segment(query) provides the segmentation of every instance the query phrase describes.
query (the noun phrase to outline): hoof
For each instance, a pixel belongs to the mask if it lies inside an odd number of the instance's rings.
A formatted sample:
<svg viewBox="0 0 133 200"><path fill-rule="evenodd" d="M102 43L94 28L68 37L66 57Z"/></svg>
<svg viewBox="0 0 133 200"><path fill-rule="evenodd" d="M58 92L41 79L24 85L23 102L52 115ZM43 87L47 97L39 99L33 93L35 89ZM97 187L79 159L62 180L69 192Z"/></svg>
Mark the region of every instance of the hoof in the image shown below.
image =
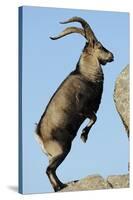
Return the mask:
<svg viewBox="0 0 133 200"><path fill-rule="evenodd" d="M87 135L84 133L82 133L81 135L81 139L85 144L87 140Z"/></svg>
<svg viewBox="0 0 133 200"><path fill-rule="evenodd" d="M54 191L57 192L58 192L69 185L65 184L62 184L54 188Z"/></svg>

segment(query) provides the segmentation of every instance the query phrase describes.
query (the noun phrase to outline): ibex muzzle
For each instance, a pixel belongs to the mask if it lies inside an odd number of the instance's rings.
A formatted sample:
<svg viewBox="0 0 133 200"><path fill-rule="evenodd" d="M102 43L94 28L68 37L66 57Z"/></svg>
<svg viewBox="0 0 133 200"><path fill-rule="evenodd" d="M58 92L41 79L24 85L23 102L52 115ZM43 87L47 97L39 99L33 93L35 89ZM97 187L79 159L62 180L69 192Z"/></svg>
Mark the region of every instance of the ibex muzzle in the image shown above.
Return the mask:
<svg viewBox="0 0 133 200"><path fill-rule="evenodd" d="M80 126L86 118L89 118L90 120L86 127L82 131L81 138L84 143L87 140L89 131L96 121L96 113L100 105L103 88L103 82L104 78L102 69L100 64L104 65L108 62L113 61L113 54L103 47L101 43L97 39L88 23L83 19L79 17L74 17L62 23L63 24L74 22L78 22L82 24L82 28L72 27L67 28L56 37L51 37L51 39L55 40L63 37L72 33L76 33L80 34L85 37L87 41L82 53L78 62L75 70L71 72L68 76L62 83L56 91L50 100L39 122L36 130L38 138L43 150L47 154L49 161L49 165L47 168L46 172L53 187L56 192L60 190L67 185L63 183L57 178L56 171L57 167L61 164L68 154L71 148L72 142L75 137Z"/></svg>

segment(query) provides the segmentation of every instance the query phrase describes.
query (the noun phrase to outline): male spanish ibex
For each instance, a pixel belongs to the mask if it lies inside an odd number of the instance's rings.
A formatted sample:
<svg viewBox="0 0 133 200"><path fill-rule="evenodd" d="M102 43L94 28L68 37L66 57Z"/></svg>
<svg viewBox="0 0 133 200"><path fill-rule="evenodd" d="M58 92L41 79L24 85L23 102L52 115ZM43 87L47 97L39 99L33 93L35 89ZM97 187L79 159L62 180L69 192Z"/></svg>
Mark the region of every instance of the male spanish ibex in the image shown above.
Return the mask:
<svg viewBox="0 0 133 200"><path fill-rule="evenodd" d="M69 34L74 33L78 33L82 35L87 41L77 64L76 69L69 74L56 91L50 100L37 126L37 130L36 130L39 142L41 145L44 152L48 156L49 162L46 172L51 183L55 191L58 191L67 186L63 184L58 178L56 174L56 169L63 161L65 159L71 148L72 142L75 137L80 126L86 118L89 118L90 120L86 127L82 130L81 139L86 142L88 135L89 131L96 121L96 113L99 107L101 99L103 88L103 79L104 81L103 72L101 66L109 62L113 61L113 54L102 46L102 45L97 39L88 23L83 19L79 17L73 17L66 21L60 23L64 24L72 22L77 22L81 23L83 29L75 27L68 27L56 37L49 37L53 40L59 39Z"/></svg>

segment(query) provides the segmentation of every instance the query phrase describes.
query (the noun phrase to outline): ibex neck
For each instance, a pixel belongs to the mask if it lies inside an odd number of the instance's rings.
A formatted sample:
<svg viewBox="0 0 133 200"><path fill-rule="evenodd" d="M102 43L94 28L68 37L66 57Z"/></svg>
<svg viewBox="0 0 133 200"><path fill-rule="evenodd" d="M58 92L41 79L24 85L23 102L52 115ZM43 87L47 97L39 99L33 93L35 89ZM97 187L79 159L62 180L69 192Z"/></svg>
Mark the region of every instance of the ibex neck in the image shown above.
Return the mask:
<svg viewBox="0 0 133 200"><path fill-rule="evenodd" d="M83 53L80 58L79 63L79 72L87 79L93 82L98 82L103 81L103 72L101 66L96 58L92 55L85 54Z"/></svg>

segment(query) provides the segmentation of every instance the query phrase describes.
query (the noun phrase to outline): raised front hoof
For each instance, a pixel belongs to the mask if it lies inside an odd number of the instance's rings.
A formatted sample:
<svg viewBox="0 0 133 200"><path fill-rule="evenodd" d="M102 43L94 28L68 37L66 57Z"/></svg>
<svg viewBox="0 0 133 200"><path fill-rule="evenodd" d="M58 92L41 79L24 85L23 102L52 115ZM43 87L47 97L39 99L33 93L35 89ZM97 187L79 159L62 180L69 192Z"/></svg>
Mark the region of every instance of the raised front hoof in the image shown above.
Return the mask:
<svg viewBox="0 0 133 200"><path fill-rule="evenodd" d="M54 187L54 191L57 192L58 192L69 185L65 184L60 184L62 185L58 185L57 187Z"/></svg>
<svg viewBox="0 0 133 200"><path fill-rule="evenodd" d="M80 139L81 137L81 139L85 144L86 142L88 137L87 136L85 133L82 133Z"/></svg>

